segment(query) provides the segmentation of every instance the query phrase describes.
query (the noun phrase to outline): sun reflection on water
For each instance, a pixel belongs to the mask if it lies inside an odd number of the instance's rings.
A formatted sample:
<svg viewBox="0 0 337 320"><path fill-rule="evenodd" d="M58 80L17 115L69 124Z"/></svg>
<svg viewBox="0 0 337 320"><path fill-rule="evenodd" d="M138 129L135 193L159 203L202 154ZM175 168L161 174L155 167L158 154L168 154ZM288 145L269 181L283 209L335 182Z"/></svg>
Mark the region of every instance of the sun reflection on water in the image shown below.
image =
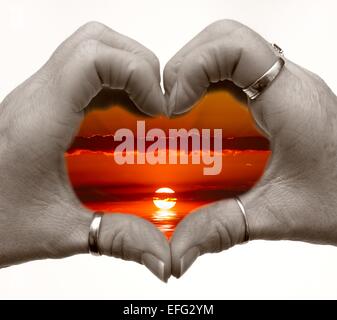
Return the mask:
<svg viewBox="0 0 337 320"><path fill-rule="evenodd" d="M161 210L159 210L155 211L152 217L152 220L157 226L164 234L172 233L176 225L177 215L177 211L159 209Z"/></svg>

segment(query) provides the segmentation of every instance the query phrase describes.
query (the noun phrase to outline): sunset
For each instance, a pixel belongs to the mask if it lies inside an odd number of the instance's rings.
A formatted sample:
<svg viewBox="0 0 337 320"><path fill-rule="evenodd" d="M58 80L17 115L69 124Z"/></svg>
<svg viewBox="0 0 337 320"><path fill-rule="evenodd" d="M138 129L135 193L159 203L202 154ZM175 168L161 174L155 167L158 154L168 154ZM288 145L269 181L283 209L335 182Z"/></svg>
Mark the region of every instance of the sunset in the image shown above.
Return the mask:
<svg viewBox="0 0 337 320"><path fill-rule="evenodd" d="M155 206L159 209L164 210L168 210L172 208L176 205L177 200L178 199L173 197L175 192L175 191L170 188L164 187L155 191L155 195L153 198L153 202Z"/></svg>
<svg viewBox="0 0 337 320"><path fill-rule="evenodd" d="M268 140L257 131L246 107L225 91L217 90L206 95L190 113L170 120L164 117L150 118L129 111L119 105L103 110L96 109L88 113L75 140L66 155L69 174L73 187L79 198L87 208L108 212L121 212L136 214L152 222L169 237L180 220L192 210L209 203L244 192L252 187L262 174L270 153ZM191 135L170 144L172 129L183 129ZM214 134L220 130L221 134L220 149L216 148ZM200 140L206 129L210 132L209 141ZM153 128L162 135L148 140ZM204 172L213 167L209 174ZM169 162L176 157L176 163ZM183 145L184 139L188 145Z"/></svg>
<svg viewBox="0 0 337 320"><path fill-rule="evenodd" d="M115 319L193 319L224 319L231 316L230 304L233 300L234 311L242 313L235 301L337 299L337 214L336 209L337 179L337 80L335 62L337 1L250 1L246 0L174 1L91 1L87 0L33 1L1 1L0 22L2 33L0 103L0 298L5 301L36 300L61 300L108 301L108 318ZM76 307L76 317L83 309L86 316L100 318L99 309L87 304L84 308ZM50 315L71 316L71 312L57 308ZM31 315L47 313L33 304ZM12 303L8 303L9 315L17 313ZM314 309L300 306L300 312ZM258 313L246 308L251 317Z"/></svg>

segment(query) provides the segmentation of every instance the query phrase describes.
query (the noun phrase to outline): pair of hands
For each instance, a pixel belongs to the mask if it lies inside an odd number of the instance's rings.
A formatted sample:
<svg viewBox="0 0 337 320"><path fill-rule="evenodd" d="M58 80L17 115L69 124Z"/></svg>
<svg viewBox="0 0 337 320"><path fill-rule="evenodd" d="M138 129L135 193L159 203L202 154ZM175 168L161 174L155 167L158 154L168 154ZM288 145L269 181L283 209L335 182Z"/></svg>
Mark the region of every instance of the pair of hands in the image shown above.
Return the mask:
<svg viewBox="0 0 337 320"><path fill-rule="evenodd" d="M88 232L93 214L83 208L73 191L65 168L64 153L70 145L84 116L84 110L104 86L114 89L124 89L142 112L151 115L161 114L172 115L186 112L202 97L210 83L228 79L243 88L255 81L278 59L270 44L253 31L238 22L223 20L210 25L193 39L170 60L164 71L165 97L161 91L159 62L154 54L138 43L98 23L88 23L77 31L59 47L47 63L35 74L6 97L0 106L0 267L36 259L57 258L88 252ZM262 178L254 188L240 198L246 207L251 239L279 239L298 240L316 243L337 244L337 98L319 77L287 60L281 74L258 99L250 103L249 107L258 127L267 135L271 143L272 157ZM118 214L104 215L98 244L103 254L142 263L165 282L172 275L180 277L200 255L209 252L218 252L243 242L245 225L236 201L229 199L201 208L184 219L178 226L170 242L151 223L132 215Z"/></svg>

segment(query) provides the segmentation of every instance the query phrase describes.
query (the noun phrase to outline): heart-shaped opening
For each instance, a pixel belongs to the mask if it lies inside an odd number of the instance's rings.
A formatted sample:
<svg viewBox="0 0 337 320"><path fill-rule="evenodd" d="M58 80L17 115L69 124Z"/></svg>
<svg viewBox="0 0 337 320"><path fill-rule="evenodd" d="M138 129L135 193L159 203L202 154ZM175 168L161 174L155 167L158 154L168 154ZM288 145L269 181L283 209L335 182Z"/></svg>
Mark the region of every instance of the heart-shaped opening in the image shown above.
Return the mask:
<svg viewBox="0 0 337 320"><path fill-rule="evenodd" d="M243 193L251 188L262 175L270 153L268 140L257 130L240 91L229 82L214 84L203 99L187 114L171 119L163 117L149 118L139 113L124 93L104 90L92 102L78 134L73 144L66 154L69 176L76 194L85 206L96 211L131 213L150 220L170 238L177 224L192 210L209 203ZM151 129L162 129L165 135L164 139L166 164L151 164L152 158L158 159L158 151L153 152L151 157L146 155L155 141L149 141L147 135ZM173 139L170 129L182 129L194 129L195 137L188 137L188 151L185 159L186 165L178 162L184 151L178 141L177 150L172 150L168 140ZM116 131L126 128L135 150L121 151L120 146L125 140L116 142ZM222 134L220 154L216 149L214 137L215 129L221 129ZM211 150L203 149L204 143L201 136L208 132ZM116 156L119 151L120 159L128 159L135 164L118 164ZM199 157L199 163L193 162L193 154ZM205 174L205 168L212 168L210 174ZM208 152L208 157L202 158L202 153ZM176 156L177 164L170 162ZM199 151L195 149L200 139ZM196 143L193 148L193 138ZM140 150L140 144L144 144Z"/></svg>

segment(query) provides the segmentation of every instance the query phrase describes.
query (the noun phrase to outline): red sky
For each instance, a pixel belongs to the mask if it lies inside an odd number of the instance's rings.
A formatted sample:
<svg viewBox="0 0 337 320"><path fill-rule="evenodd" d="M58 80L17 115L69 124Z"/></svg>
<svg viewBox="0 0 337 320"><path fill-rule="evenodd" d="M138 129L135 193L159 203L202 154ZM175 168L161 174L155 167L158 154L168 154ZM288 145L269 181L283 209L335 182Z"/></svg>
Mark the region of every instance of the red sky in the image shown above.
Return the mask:
<svg viewBox="0 0 337 320"><path fill-rule="evenodd" d="M133 114L119 106L99 111L95 111L88 113L75 140L66 157L70 179L79 198L88 208L95 211L132 213L147 219L156 225L169 238L177 225L189 211L207 203L222 199L247 190L257 181L263 172L267 160L270 154L268 141L256 130L247 108L224 91L215 91L207 95L192 111L185 115L174 119L159 118L153 119ZM172 128L223 129L222 171L219 175L211 176L203 175L204 164L170 165L117 165L114 159L113 151L116 145L113 141L113 135L116 130L122 128L129 128L135 132L137 120L146 120L146 129L157 128L167 129ZM176 192L177 204L167 215L155 208L152 199L155 190L161 187L172 187Z"/></svg>
<svg viewBox="0 0 337 320"><path fill-rule="evenodd" d="M75 188L86 186L131 185L182 186L197 185L201 187L216 186L230 189L236 186L251 185L259 178L263 171L270 152L262 150L223 150L223 169L220 175L214 176L203 176L203 164L197 165L126 165L121 166L116 164L113 159L113 154L104 153L99 150L93 152L85 151L66 155L70 178ZM192 111L185 115L172 119L162 117L153 119L133 114L119 106L108 109L90 112L86 117L78 134L79 137L91 137L97 135L112 135L118 128L129 128L135 131L137 120L145 120L147 130L154 127L165 129L174 128L223 129L223 137L261 137L260 133L256 130L248 109L225 91L215 91L205 96ZM266 142L263 138L255 144L257 149L259 144L263 145L262 149L266 149ZM253 149L250 145L247 149Z"/></svg>

